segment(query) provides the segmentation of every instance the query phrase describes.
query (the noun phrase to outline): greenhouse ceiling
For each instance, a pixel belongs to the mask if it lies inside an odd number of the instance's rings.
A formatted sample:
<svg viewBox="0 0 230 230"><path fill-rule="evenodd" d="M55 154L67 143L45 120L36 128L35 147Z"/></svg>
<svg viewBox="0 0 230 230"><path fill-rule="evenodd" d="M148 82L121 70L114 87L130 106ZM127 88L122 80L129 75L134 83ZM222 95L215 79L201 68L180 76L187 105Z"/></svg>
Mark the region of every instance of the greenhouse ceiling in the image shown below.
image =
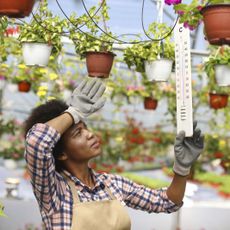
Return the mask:
<svg viewBox="0 0 230 230"><path fill-rule="evenodd" d="M110 20L107 22L110 29L114 34L124 41L128 41L134 39L148 40L144 33L143 28L147 30L149 24L155 21L159 21L159 16L157 8L157 2L161 2L161 0L157 1L153 0L125 0L127 1L119 0L106 0L109 7ZM49 0L49 7L52 11L54 13L62 17L68 16L72 13L75 12L78 17L86 12L83 5L88 9L93 6L100 6L101 1L95 0ZM201 51L206 49L208 44L204 39L203 30L203 25L201 24L195 31L191 31L191 48ZM172 6L166 5L164 3L164 12L162 16L162 21L171 27L174 25L177 15L175 14ZM185 0L184 3L191 2L191 0ZM35 6L33 11L36 12L37 4ZM142 19L143 21L143 27L142 24Z"/></svg>

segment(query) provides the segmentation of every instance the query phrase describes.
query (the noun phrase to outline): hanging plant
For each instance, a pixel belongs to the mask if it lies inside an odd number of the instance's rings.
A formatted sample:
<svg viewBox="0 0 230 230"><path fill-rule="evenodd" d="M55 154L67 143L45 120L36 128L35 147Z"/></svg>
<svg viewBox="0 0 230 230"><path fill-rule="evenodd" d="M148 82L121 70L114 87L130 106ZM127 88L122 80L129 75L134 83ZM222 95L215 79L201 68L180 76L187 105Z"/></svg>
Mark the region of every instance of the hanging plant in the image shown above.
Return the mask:
<svg viewBox="0 0 230 230"><path fill-rule="evenodd" d="M76 18L74 14L70 18L74 25L76 25L70 28L70 36L75 46L75 50L78 55L80 55L81 59L86 58L86 62L88 71L88 75L92 77L108 77L110 73L112 66L115 54L112 52L113 40L111 37L114 36L108 29L109 28L105 27L106 34L100 33L98 28L95 24L99 24L100 21L103 21L105 26L105 21L109 20L108 7L105 0L103 0L102 5L102 16L95 15L93 19L94 21L88 19L88 16L85 14L80 17ZM78 25L84 24L82 23L86 23L87 31L83 32L78 30L74 27ZM90 16L95 14L96 7L92 7L89 11Z"/></svg>
<svg viewBox="0 0 230 230"><path fill-rule="evenodd" d="M13 70L12 74L9 79L12 83L14 83L18 85L18 90L21 92L29 92L32 86L33 91L35 91L37 85L43 80L44 80L47 72L47 70L43 68L33 67L27 67L26 65L22 64L18 64L17 68L14 67L14 72Z"/></svg>
<svg viewBox="0 0 230 230"><path fill-rule="evenodd" d="M69 27L66 19L61 20L58 16L54 16L48 8L48 4L47 0L45 0L40 2L39 12L35 14L34 17L30 23L25 23L22 25L20 25L20 34L18 39L22 43L23 55L24 60L27 65L32 65L45 66L48 64L51 53L55 58L60 52L62 47L61 38L61 33L65 30L63 29Z"/></svg>
<svg viewBox="0 0 230 230"><path fill-rule="evenodd" d="M160 86L155 83L153 83L149 81L147 75L143 73L142 76L142 83L145 88L145 91L146 95L147 96L143 97L144 101L144 108L148 110L155 110L157 108L158 102L163 96L162 92L159 87Z"/></svg>
<svg viewBox="0 0 230 230"><path fill-rule="evenodd" d="M31 87L31 83L26 81L22 81L18 82L18 91L21 92L29 92Z"/></svg>
<svg viewBox="0 0 230 230"><path fill-rule="evenodd" d="M204 32L205 36L209 43L213 45L217 45L230 44L230 23L229 25L230 17L230 7L229 0L206 0L204 1L194 0L189 4L183 4L185 3L174 5L175 11L179 14L180 18L180 22L183 23L186 28L193 30L197 28L199 24L203 21L204 23Z"/></svg>
<svg viewBox="0 0 230 230"><path fill-rule="evenodd" d="M225 76L222 71L222 75L220 76L217 75L216 69L219 65L220 66L224 65L228 67L229 66L230 56L230 51L229 47L225 46L222 47L217 49L216 48L212 48L211 50L211 54L208 59L204 64L204 68L203 68L206 73L208 77L208 80L207 85L205 90L209 92L209 103L211 108L216 109L220 109L226 107L228 102L228 97L230 93L229 76L228 74Z"/></svg>
<svg viewBox="0 0 230 230"><path fill-rule="evenodd" d="M146 72L148 77L149 81L167 81L171 73L173 61L175 60L174 48L174 44L171 40L171 36L167 36L163 42L157 42L155 41L144 43L135 44L129 47L124 50L124 61L130 69L133 65L136 71L141 72ZM149 25L148 31L148 35L153 37L155 39L161 38L167 34L171 29L165 24L159 24L155 22ZM161 66L159 69L159 64Z"/></svg>
<svg viewBox="0 0 230 230"><path fill-rule="evenodd" d="M230 47L228 46L223 46L218 48L213 48L211 49L211 53L207 60L204 64L204 69L207 74L209 77L214 75L215 77L216 82L218 86L230 86Z"/></svg>
<svg viewBox="0 0 230 230"><path fill-rule="evenodd" d="M147 110L155 110L157 108L158 100L157 100L152 97L147 97L145 98L144 99L144 108Z"/></svg>
<svg viewBox="0 0 230 230"><path fill-rule="evenodd" d="M209 103L211 108L215 109L215 110L224 108L226 107L228 103L228 99L229 95L228 94L218 93L211 92L210 94L209 92Z"/></svg>

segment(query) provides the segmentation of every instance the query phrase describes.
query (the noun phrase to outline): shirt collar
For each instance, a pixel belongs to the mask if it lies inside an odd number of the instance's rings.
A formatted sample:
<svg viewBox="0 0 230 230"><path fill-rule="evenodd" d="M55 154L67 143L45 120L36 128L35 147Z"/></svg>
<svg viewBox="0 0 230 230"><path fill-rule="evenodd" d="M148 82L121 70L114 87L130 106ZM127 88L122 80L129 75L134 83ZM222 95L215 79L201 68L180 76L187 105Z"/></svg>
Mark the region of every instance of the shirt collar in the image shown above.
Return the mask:
<svg viewBox="0 0 230 230"><path fill-rule="evenodd" d="M80 180L76 177L72 175L71 174L71 173L66 170L63 170L63 173L74 182L77 188L77 190L82 191L86 186L89 190L90 188L86 185ZM95 183L95 186L92 188L90 189L96 189L94 188L101 187L103 190L105 186L105 185L102 178L101 177L102 175L98 173L96 173L93 169L89 168L91 174Z"/></svg>

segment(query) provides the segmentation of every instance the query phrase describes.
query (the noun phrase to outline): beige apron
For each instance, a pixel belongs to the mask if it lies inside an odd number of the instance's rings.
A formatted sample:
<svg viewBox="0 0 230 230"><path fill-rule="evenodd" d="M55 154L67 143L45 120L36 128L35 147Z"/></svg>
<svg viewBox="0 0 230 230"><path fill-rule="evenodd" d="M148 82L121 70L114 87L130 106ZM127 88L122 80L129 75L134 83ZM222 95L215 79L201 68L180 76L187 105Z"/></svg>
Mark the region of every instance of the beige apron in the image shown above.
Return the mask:
<svg viewBox="0 0 230 230"><path fill-rule="evenodd" d="M118 200L114 196L109 189L105 185L105 188L109 195L112 200L98 201L84 202L80 202L75 185L70 179L65 176L70 187L72 192L73 198L73 210L72 225L71 230L131 230L131 222L128 213Z"/></svg>

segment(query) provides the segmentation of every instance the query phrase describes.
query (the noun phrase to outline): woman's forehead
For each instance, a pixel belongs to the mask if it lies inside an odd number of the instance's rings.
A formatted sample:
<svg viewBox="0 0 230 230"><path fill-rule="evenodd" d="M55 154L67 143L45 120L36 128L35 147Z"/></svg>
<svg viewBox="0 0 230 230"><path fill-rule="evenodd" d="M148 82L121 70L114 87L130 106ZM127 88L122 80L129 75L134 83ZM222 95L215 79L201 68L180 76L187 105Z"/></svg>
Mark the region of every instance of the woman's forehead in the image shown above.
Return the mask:
<svg viewBox="0 0 230 230"><path fill-rule="evenodd" d="M75 131L76 129L83 128L87 128L87 125L82 121L78 122L80 123L74 124L70 127L70 131Z"/></svg>

